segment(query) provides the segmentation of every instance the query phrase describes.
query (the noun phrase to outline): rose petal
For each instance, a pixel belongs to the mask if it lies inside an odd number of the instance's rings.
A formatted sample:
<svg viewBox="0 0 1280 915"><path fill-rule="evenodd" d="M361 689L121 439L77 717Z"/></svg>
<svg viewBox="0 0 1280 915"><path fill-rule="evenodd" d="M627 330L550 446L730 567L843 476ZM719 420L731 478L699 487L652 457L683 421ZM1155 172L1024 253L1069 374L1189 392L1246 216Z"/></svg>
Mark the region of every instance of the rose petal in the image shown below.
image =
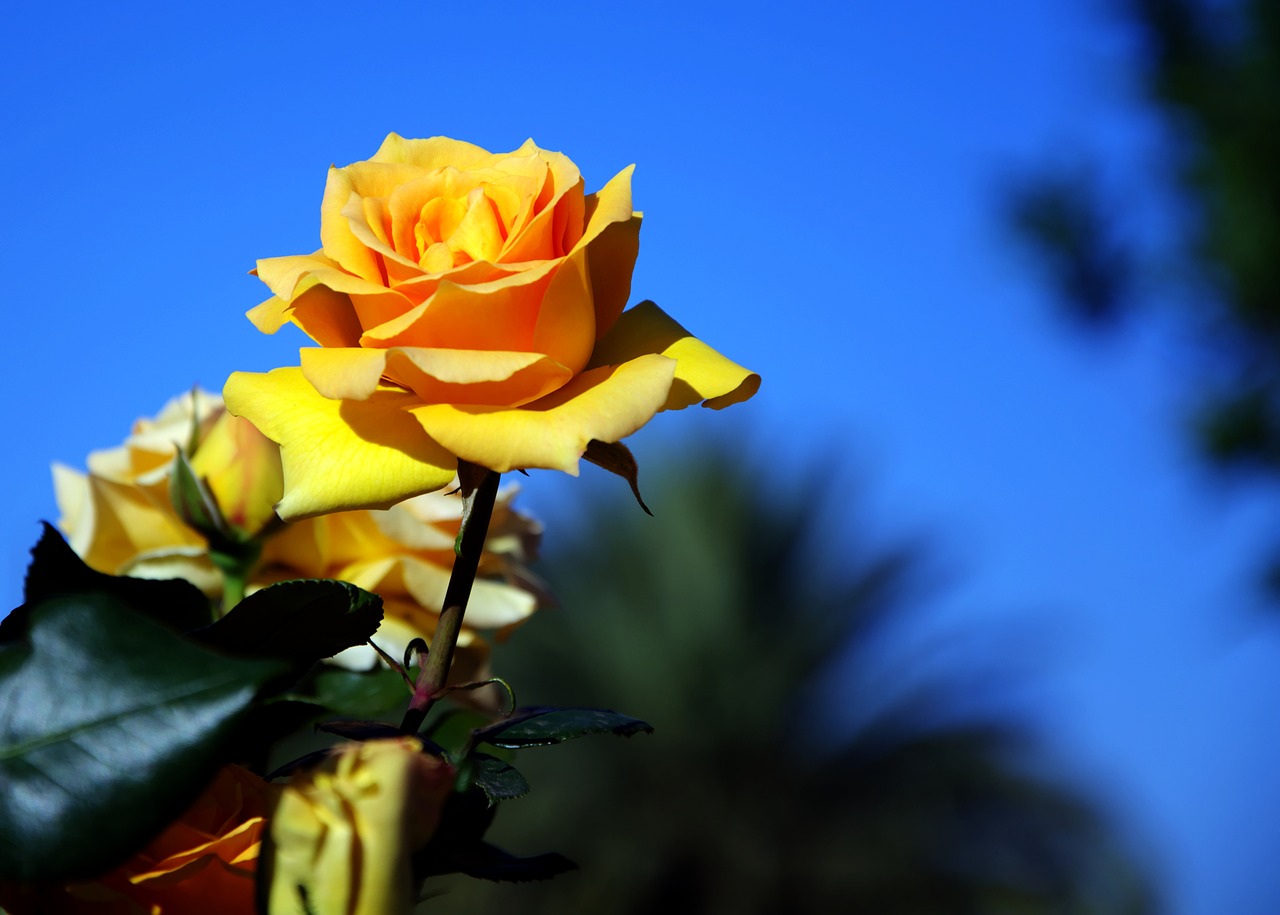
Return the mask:
<svg viewBox="0 0 1280 915"><path fill-rule="evenodd" d="M404 260L419 263L422 253L420 242L417 234L420 223L445 202L456 204L459 211L463 210L461 200L479 182L477 176L470 172L462 172L455 168L445 167L422 174L396 188L389 197L387 206L391 221L391 244ZM436 233L436 241L442 240L451 232L457 220L450 219L447 231ZM428 218L428 223L438 223L440 217Z"/></svg>
<svg viewBox="0 0 1280 915"><path fill-rule="evenodd" d="M355 206L362 211L364 206L358 201L364 197L386 197L398 186L414 178L419 171L410 165L365 161L342 168L334 167L329 168L321 210L321 239L324 253L347 271L371 282L380 282L384 280L377 257L351 230L350 218L344 212L355 198Z"/></svg>
<svg viewBox="0 0 1280 915"><path fill-rule="evenodd" d="M392 131L385 139L378 150L368 161L407 164L423 170L451 166L462 169L475 167L496 159L495 155L473 144L445 137L435 137L423 139L406 139Z"/></svg>
<svg viewBox="0 0 1280 915"><path fill-rule="evenodd" d="M468 627L484 630L504 629L524 621L537 609L538 601L533 594L505 583L479 578L474 582L464 618L464 624Z"/></svg>
<svg viewBox="0 0 1280 915"><path fill-rule="evenodd" d="M311 275L301 281L295 291L295 297L288 307L290 320L312 339L323 346L352 346L357 345L361 332L360 320L349 295L335 291L320 283Z"/></svg>
<svg viewBox="0 0 1280 915"><path fill-rule="evenodd" d="M539 309L531 346L535 352L546 354L575 373L579 372L588 364L596 339L596 325L592 283L588 270L588 256L585 250L580 249L561 262L545 292Z"/></svg>
<svg viewBox="0 0 1280 915"><path fill-rule="evenodd" d="M295 255L258 259L253 273L271 289L272 293L287 302L293 298L295 288L303 277L316 270L336 268L336 264L324 256L322 252L316 252L310 255Z"/></svg>
<svg viewBox="0 0 1280 915"><path fill-rule="evenodd" d="M375 281L384 280L388 285L421 275L421 269L415 260L405 257L396 250L390 236L391 230L390 219L381 200L374 198L363 198L353 195L340 214L347 219L351 235L375 255L379 272Z"/></svg>
<svg viewBox="0 0 1280 915"><path fill-rule="evenodd" d="M306 348L301 351L302 372L319 393L331 399L365 400L374 393L383 377L414 391L422 401L517 406L538 399L563 385L572 375L569 369L544 355L525 352L493 352L447 349L398 347L390 349L334 348Z"/></svg>
<svg viewBox="0 0 1280 915"><path fill-rule="evenodd" d="M207 856L229 863L244 857L244 853L258 844L264 821L263 817L253 817L246 820L223 834L209 837L207 841L166 857L152 870L132 875L129 879L134 884L165 878Z"/></svg>
<svg viewBox="0 0 1280 915"><path fill-rule="evenodd" d="M631 180L634 170L634 164L625 168L616 175L599 191L585 199L585 211L586 227L578 243L579 247L588 245L611 224L624 223L638 216L632 208Z"/></svg>
<svg viewBox="0 0 1280 915"><path fill-rule="evenodd" d="M455 252L462 252L472 261L496 261L504 243L504 228L500 220L500 215L490 198L486 196L482 188L477 187L467 195L465 213L448 239L448 247Z"/></svg>
<svg viewBox="0 0 1280 915"><path fill-rule="evenodd" d="M364 324L367 329L361 340L362 346L375 347L405 346L481 350L531 351L540 304L556 264L549 262L527 270L487 282L464 285L443 281L432 298L409 311L376 327Z"/></svg>
<svg viewBox="0 0 1280 915"><path fill-rule="evenodd" d="M586 252L595 316L595 331L597 338L602 337L610 330L623 311L630 296L633 272L639 249L639 234L642 220L640 214L634 214L633 218L620 222L609 223L599 234L580 249Z"/></svg>
<svg viewBox="0 0 1280 915"><path fill-rule="evenodd" d="M456 471L456 458L431 439L404 409L419 401L413 394L383 389L364 401L336 401L323 397L307 382L300 368L280 368L265 374L237 372L229 378L223 392L229 411L252 421L265 435L280 444L286 494L276 508L278 515L290 521L328 512L361 507L387 507L412 495L439 489L451 482Z"/></svg>
<svg viewBox="0 0 1280 915"><path fill-rule="evenodd" d="M246 312L246 316L259 331L269 334L273 334L290 321L290 303L283 299L273 296Z"/></svg>
<svg viewBox="0 0 1280 915"><path fill-rule="evenodd" d="M699 402L708 407L718 409L749 399L760 387L760 376L736 364L694 337L652 302L645 301L623 314L610 331L597 345L591 361L592 366L616 364L630 360L644 353L661 353L678 361L674 381L662 410L682 409Z"/></svg>
<svg viewBox="0 0 1280 915"><path fill-rule="evenodd" d="M70 544L86 563L97 569L116 574L128 563L142 553L173 552L176 548L201 546L203 538L180 521L170 505L167 481L144 486L132 481L118 482L94 475L85 475L61 465L54 465L53 471L57 503L63 513L62 526L75 530Z"/></svg>
<svg viewBox="0 0 1280 915"><path fill-rule="evenodd" d="M455 491L450 495L446 490L426 494L401 503L385 512L370 513L369 516L379 531L389 539L395 551L431 552L447 556L446 564L451 567L457 529L460 525L460 495Z"/></svg>
<svg viewBox="0 0 1280 915"><path fill-rule="evenodd" d="M388 288L380 282L372 282L345 272L323 256L312 255L262 259L257 262L257 274L271 289L276 296L288 302L315 284L325 286L334 291L347 294L362 326L366 328L377 326L413 308L418 302L409 298L402 292ZM304 278L310 279L310 284L303 286ZM258 307L266 309L268 302Z"/></svg>
<svg viewBox="0 0 1280 915"><path fill-rule="evenodd" d="M575 168L570 175L548 167L547 176L536 202L523 223L513 229L501 256L503 262L511 263L558 258L568 253L571 248L564 245L568 225L576 218L579 224L573 235L580 233L584 208L584 182ZM572 178L572 183L557 186L556 181L569 182Z"/></svg>
<svg viewBox="0 0 1280 915"><path fill-rule="evenodd" d="M311 338L323 346L355 346L361 334L359 320L349 296L319 284L314 277L307 275L294 288L293 302L274 297L247 312L247 316L260 331L273 334L286 323L292 322Z"/></svg>
<svg viewBox="0 0 1280 915"><path fill-rule="evenodd" d="M579 458L590 440L617 441L642 427L665 403L676 367L673 361L661 355L645 355L621 365L607 366L584 372L553 394L517 409L446 404L425 405L409 408L430 436L459 457L497 471L537 467L562 470L576 476Z"/></svg>

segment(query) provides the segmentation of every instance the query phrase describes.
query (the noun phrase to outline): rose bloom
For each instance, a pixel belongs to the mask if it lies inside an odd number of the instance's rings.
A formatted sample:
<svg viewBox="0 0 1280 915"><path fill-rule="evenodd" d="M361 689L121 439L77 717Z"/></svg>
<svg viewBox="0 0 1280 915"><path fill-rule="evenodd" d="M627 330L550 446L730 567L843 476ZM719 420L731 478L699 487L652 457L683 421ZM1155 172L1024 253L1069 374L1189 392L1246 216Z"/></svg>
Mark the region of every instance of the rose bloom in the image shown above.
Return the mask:
<svg viewBox="0 0 1280 915"><path fill-rule="evenodd" d="M255 584L298 578L333 578L349 582L383 597L384 619L375 638L378 646L399 660L410 641L418 636L430 641L442 606L454 559L454 544L461 524L459 495L432 491L385 510L340 512L291 523L265 543L262 558L252 578ZM471 590L451 677L454 682L484 678L489 645L479 632L493 630L500 641L541 605L553 602L542 584L524 565L535 557L542 527L510 506L516 487L508 487L499 492L476 579ZM346 650L334 659L347 667L362 668L377 663L372 649L362 646Z"/></svg>
<svg viewBox="0 0 1280 915"><path fill-rule="evenodd" d="M220 428L215 438L239 438L236 418L226 415L219 397L197 389L169 400L155 417L137 419L127 440L119 447L94 451L87 457L87 475L58 463L52 467L57 502L62 515L59 524L72 548L92 567L107 574L152 578L187 578L209 594L220 593L221 579L208 557L205 537L185 525L172 506L169 491L171 470L177 447L188 448L194 432L197 440L208 442L215 426ZM266 488L278 490L281 481L278 456L250 446L243 464L257 466L257 474L270 478ZM206 478L219 503L236 504L239 474L210 473L208 468L196 467L196 472ZM272 496L267 495L253 514L240 519L252 534L271 516Z"/></svg>
<svg viewBox="0 0 1280 915"><path fill-rule="evenodd" d="M228 520L247 534L265 534L262 555L249 575L249 591L280 581L301 578L329 578L349 581L384 598L384 620L375 641L397 659L413 638L431 639L453 563L453 544L460 525L461 497L435 491L387 510L342 512L285 525L277 521L272 510L282 491L279 449L246 421L225 412L218 396L199 391L172 399L154 419L139 419L123 446L91 453L86 474L55 464L54 475L61 527L73 549L91 566L103 572L153 578L186 578L215 600L221 596L222 577L209 558L206 539L183 523L169 498L169 483L176 447L188 448L194 427L198 444L190 463L197 476L205 479ZM536 555L541 526L511 507L515 486L500 492L465 619L452 679L481 679L489 647L481 632L495 630L501 638L550 598L524 565ZM377 661L371 649L363 646L340 654L338 662L350 667L368 667Z"/></svg>
<svg viewBox="0 0 1280 915"><path fill-rule="evenodd" d="M443 759L422 753L422 744L414 737L343 744L335 748L319 766L296 773L285 788L270 822L271 852L265 875L270 881L268 910L275 915L342 913L346 915L409 915L417 899L410 858L435 834L445 802L452 789L456 773Z"/></svg>
<svg viewBox="0 0 1280 915"><path fill-rule="evenodd" d="M717 409L746 399L759 387L759 378L701 343L650 302L624 312L638 249L640 214L632 210L630 167L591 195L572 161L528 142L512 153L495 154L449 138L406 140L392 133L370 160L330 170L321 208L321 251L258 261L257 273L275 295L248 314L258 328L271 333L291 321L320 346L301 350L301 365L264 374L234 373L224 389L230 411L249 419L282 448L286 494L276 509L286 520L357 507L382 507L450 484L460 459L500 472L536 467L575 472L589 442L617 443L661 411L700 403Z"/></svg>
<svg viewBox="0 0 1280 915"><path fill-rule="evenodd" d="M13 885L0 888L0 904L12 915L218 915L254 912L255 876L265 819L279 790L238 765L223 767L203 795L175 822L125 864L97 880L54 887L27 888Z"/></svg>

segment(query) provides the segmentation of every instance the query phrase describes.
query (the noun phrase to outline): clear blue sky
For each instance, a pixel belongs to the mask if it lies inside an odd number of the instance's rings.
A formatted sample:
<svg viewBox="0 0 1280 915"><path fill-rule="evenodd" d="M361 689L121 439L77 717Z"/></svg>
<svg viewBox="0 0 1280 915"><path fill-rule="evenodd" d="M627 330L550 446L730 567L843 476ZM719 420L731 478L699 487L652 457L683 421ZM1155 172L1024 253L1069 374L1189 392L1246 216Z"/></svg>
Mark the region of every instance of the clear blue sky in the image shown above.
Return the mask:
<svg viewBox="0 0 1280 915"><path fill-rule="evenodd" d="M1098 350L1071 338L998 224L997 198L1003 170L1086 140L1138 168L1150 134L1124 99L1124 34L1105 25L1103 4L926 2L622 4L231 3L27 4L9 13L0 43L0 159L11 191L4 236L10 337L2 370L8 507L0 524L0 597L15 604L37 519L56 517L48 463L80 464L87 450L119 442L132 420L195 382L216 389L229 372L295 362L298 335L260 336L242 316L265 292L246 272L258 257L313 251L326 167L370 156L386 133L453 136L502 151L529 137L576 160L592 189L633 161L637 206L647 212L634 288L766 379L758 399L733 411L760 431L760 450L803 463L822 452L859 472L873 517L887 531L933 531L957 577L938 610L951 652L1011 650L1034 694L1031 705L1051 745L1142 839L1177 915L1265 915L1280 909L1271 863L1280 847L1280 783L1274 778L1280 635L1256 616L1247 582L1269 507L1216 492L1193 468L1178 428L1186 353L1165 331L1144 329ZM732 417L667 417L635 439L651 455ZM526 502L559 517L574 491L541 473L526 483Z"/></svg>

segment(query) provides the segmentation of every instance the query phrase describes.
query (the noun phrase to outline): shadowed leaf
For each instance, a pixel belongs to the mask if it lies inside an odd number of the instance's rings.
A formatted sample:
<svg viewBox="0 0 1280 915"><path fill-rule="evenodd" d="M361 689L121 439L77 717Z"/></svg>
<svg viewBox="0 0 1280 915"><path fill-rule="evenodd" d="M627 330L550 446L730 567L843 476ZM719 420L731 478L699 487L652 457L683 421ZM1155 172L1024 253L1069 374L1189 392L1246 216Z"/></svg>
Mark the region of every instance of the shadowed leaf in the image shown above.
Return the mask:
<svg viewBox="0 0 1280 915"><path fill-rule="evenodd" d="M84 563L52 525L42 521L43 533L31 551L32 557L24 583L24 604L0 621L0 644L24 638L32 608L41 602L52 598L83 592L92 592L112 596L136 610L179 632L208 624L211 612L209 600L198 588L183 579L153 580L109 575L96 571Z"/></svg>
<svg viewBox="0 0 1280 915"><path fill-rule="evenodd" d="M345 582L322 580L298 580L276 584L250 595L218 622L190 634L192 638L211 648L237 657L276 658L287 660L296 667L306 667L319 660L366 641L375 633L382 618L382 598Z"/></svg>
<svg viewBox="0 0 1280 915"><path fill-rule="evenodd" d="M0 878L30 881L88 878L128 857L185 808L223 762L238 720L265 681L280 672L280 664L224 658L191 644L107 594L80 594L50 599L32 608L29 641L0 648Z"/></svg>
<svg viewBox="0 0 1280 915"><path fill-rule="evenodd" d="M410 693L400 674L395 671L380 667L367 671L352 671L335 667L325 666L310 679L306 692L300 692L294 697L323 706L331 712L355 718L376 718L395 709L402 709L408 700Z"/></svg>
<svg viewBox="0 0 1280 915"><path fill-rule="evenodd" d="M517 710L508 718L476 731L473 736L476 742L487 742L501 747L516 748L557 744L566 740L588 735L609 733L628 737L640 732L653 733L652 726L641 720L609 710L597 709L541 707L528 707Z"/></svg>
<svg viewBox="0 0 1280 915"><path fill-rule="evenodd" d="M481 789L491 802L520 798L530 791L529 783L515 767L504 761L486 754L477 753L471 757L472 767L471 773L472 783Z"/></svg>

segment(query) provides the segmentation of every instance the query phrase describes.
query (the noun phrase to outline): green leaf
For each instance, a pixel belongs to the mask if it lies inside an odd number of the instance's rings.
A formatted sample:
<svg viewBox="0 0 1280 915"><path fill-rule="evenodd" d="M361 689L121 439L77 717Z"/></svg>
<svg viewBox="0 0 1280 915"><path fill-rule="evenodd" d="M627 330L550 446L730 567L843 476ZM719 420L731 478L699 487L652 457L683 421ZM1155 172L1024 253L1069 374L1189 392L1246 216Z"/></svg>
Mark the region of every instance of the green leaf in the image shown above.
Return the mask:
<svg viewBox="0 0 1280 915"><path fill-rule="evenodd" d="M515 767L500 759L483 753L475 753L469 758L472 764L471 775L471 783L481 789L491 803L522 797L529 792L530 787L526 779Z"/></svg>
<svg viewBox="0 0 1280 915"><path fill-rule="evenodd" d="M228 659L198 647L107 594L88 593L50 599L32 609L28 642L0 646L0 880L61 881L91 877L129 857L186 808L223 762L240 716L249 707L262 684L280 672L279 664Z"/></svg>
<svg viewBox="0 0 1280 915"><path fill-rule="evenodd" d="M136 610L180 632L205 625L210 621L211 611L209 599L195 586L184 580L153 580L107 575L88 567L69 546L58 531L44 522L42 536L31 551L32 557L24 583L24 604L0 621L0 643L16 641L25 637L32 608L50 598L85 592L110 595Z"/></svg>
<svg viewBox="0 0 1280 915"><path fill-rule="evenodd" d="M472 741L473 731L491 724L494 716L482 714L474 710L453 708L446 710L436 718L423 734L445 749L453 757L457 757L466 752Z"/></svg>
<svg viewBox="0 0 1280 915"><path fill-rule="evenodd" d="M516 748L554 744L589 734L608 733L628 737L638 732L652 733L652 726L641 720L609 710L581 708L527 707L515 711L507 718L472 733L474 743L487 742L501 747Z"/></svg>
<svg viewBox="0 0 1280 915"><path fill-rule="evenodd" d="M375 633L382 619L382 598L345 582L313 579L283 582L258 591L244 600L217 622L191 634L192 638L207 646L236 657L281 659L289 661L295 668L303 668L352 646L363 644Z"/></svg>
<svg viewBox="0 0 1280 915"><path fill-rule="evenodd" d="M356 718L377 718L393 711L402 711L411 694L399 672L380 667L364 672L352 671L330 666L326 666L311 678L307 688L294 697L321 705L333 713Z"/></svg>

